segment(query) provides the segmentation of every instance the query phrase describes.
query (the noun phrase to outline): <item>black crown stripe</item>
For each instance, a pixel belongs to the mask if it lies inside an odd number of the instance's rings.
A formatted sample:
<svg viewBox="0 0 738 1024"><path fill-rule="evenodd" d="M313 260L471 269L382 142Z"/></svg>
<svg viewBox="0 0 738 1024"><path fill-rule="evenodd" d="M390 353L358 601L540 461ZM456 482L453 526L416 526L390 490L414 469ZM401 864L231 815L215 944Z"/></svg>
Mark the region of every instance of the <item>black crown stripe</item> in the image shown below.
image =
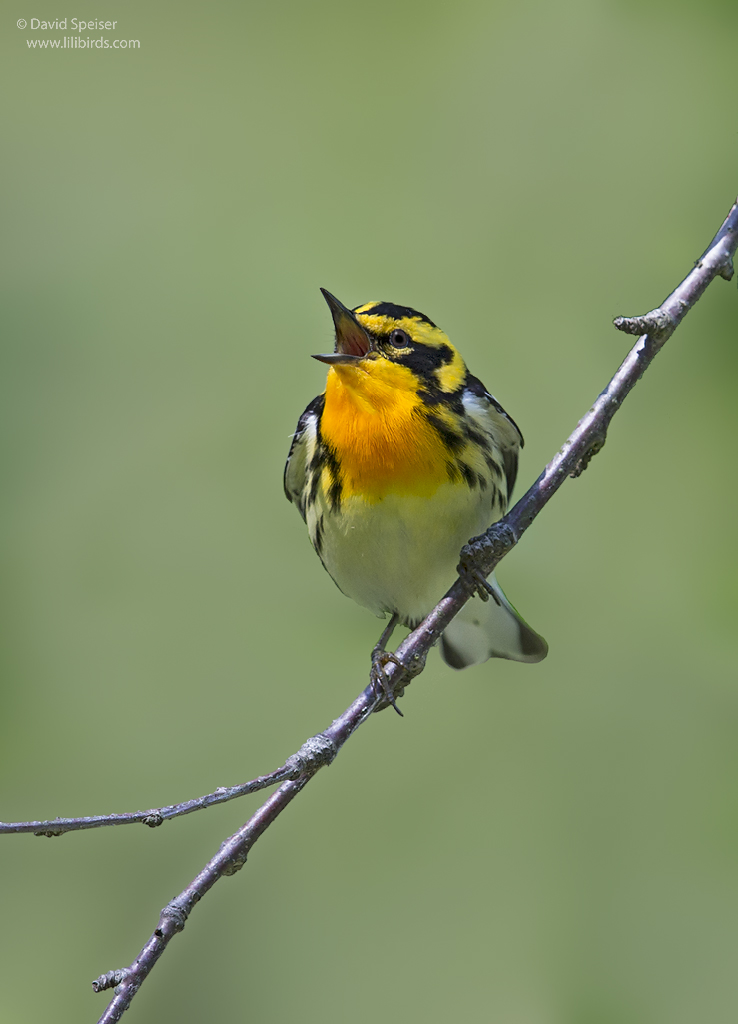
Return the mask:
<svg viewBox="0 0 738 1024"><path fill-rule="evenodd" d="M354 309L354 312L361 308L361 315L380 316L387 316L394 319L413 318L422 321L435 328L437 325L423 314L409 307L402 306L387 302L381 302L376 304L368 309L363 309L359 306Z"/></svg>

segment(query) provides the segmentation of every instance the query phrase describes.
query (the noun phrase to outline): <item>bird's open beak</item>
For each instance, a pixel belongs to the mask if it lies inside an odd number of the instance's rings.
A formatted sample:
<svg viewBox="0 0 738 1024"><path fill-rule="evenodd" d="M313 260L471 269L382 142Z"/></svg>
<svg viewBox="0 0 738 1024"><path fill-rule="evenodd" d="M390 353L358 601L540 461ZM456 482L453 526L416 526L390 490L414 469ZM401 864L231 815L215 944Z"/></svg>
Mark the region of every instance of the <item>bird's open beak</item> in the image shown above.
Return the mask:
<svg viewBox="0 0 738 1024"><path fill-rule="evenodd" d="M371 338L357 320L355 314L341 303L338 299L325 289L320 289L330 309L334 322L336 334L335 353L314 355L313 358L331 365L342 364L354 364L366 356L371 348Z"/></svg>

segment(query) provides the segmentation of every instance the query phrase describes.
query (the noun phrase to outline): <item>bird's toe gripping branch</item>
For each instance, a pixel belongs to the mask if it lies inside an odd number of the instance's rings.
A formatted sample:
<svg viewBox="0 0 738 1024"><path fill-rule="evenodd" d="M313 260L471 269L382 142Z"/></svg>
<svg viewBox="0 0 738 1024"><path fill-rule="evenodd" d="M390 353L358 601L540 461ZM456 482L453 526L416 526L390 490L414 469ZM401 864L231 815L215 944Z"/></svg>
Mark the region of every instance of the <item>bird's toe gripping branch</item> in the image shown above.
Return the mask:
<svg viewBox="0 0 738 1024"><path fill-rule="evenodd" d="M391 705L399 716L404 717L396 703L397 699L403 696L405 687L416 676L422 672L425 666L427 651L420 651L413 653L406 659L401 659L394 654L386 651L386 646L395 628L399 622L399 616L394 613L371 653L370 684L379 702L374 711L380 711ZM390 675L387 670L390 665L395 666L397 670Z"/></svg>
<svg viewBox="0 0 738 1024"><path fill-rule="evenodd" d="M405 668L404 664L393 654L385 651L379 651L375 648L372 655L370 674L370 681L375 694L380 702L375 710L382 710L391 705L400 717L404 717L402 712L397 705L396 700L404 695L404 688L401 682L395 684L389 679L386 669L391 664L397 666L399 673L398 677L400 680Z"/></svg>
<svg viewBox="0 0 738 1024"><path fill-rule="evenodd" d="M400 717L404 715L397 706L396 699L404 694L404 689L399 681L405 667L401 661L392 654L386 651L386 647L399 621L398 613L392 613L387 626L383 631L371 654L370 682L375 694L382 701L375 710L380 710L391 705ZM387 674L386 669L389 664L395 664L400 671L397 684L393 685Z"/></svg>
<svg viewBox="0 0 738 1024"><path fill-rule="evenodd" d="M471 595L477 594L482 600L487 601L491 597L499 603L497 595L487 579L497 564L517 543L517 538L511 527L501 521L491 525L485 533L472 539L461 549L460 560L457 570L460 578Z"/></svg>

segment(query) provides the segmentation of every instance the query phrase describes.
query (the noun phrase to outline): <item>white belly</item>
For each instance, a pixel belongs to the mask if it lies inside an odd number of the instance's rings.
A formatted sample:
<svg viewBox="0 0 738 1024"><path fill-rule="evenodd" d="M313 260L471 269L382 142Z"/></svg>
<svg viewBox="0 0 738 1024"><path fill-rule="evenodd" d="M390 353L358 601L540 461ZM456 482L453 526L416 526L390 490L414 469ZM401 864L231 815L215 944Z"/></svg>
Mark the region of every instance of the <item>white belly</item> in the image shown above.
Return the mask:
<svg viewBox="0 0 738 1024"><path fill-rule="evenodd" d="M406 624L416 625L434 606L454 581L461 547L469 538L484 531L501 512L490 508L491 489L472 490L463 484L445 483L432 498L391 494L372 505L359 497L344 498L339 516L332 515L320 497L308 512L308 527L314 544L318 520L322 520L322 535L319 553L327 570L344 593L379 616L396 611Z"/></svg>

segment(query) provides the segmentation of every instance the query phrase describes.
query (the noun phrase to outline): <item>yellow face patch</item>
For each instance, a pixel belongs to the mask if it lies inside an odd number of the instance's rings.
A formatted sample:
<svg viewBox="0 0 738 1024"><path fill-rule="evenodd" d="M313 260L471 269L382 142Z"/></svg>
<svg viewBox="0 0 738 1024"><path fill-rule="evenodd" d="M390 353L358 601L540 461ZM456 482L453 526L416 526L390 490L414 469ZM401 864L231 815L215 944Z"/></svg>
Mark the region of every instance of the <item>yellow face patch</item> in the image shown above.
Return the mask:
<svg viewBox="0 0 738 1024"><path fill-rule="evenodd" d="M454 356L451 362L443 365L434 371L439 388L442 392L450 394L457 390L463 385L466 378L466 367L460 355L454 349Z"/></svg>
<svg viewBox="0 0 738 1024"><path fill-rule="evenodd" d="M413 342L433 350L448 352L451 356L449 361L445 362L433 371L437 386L443 393L452 393L463 385L466 375L466 367L463 360L443 331L429 323L414 317L395 318L381 315L373 315L369 312L363 314L361 310L371 310L378 303L367 303L355 311L358 320L372 335L387 336L394 330L400 329L406 332Z"/></svg>

